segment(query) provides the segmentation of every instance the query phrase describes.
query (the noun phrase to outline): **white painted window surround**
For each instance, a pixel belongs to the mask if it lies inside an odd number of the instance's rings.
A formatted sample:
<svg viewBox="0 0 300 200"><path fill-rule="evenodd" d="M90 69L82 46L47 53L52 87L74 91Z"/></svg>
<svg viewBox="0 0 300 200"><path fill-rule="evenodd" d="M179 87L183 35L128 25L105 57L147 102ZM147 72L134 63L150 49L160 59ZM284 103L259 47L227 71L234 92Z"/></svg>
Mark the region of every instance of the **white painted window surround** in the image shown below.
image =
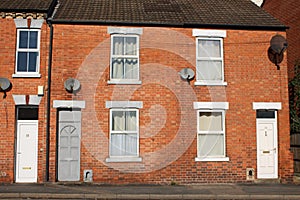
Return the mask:
<svg viewBox="0 0 300 200"><path fill-rule="evenodd" d="M211 30L193 29L193 36L196 37L196 78L195 85L208 85L212 86L216 85L225 86L228 84L224 80L224 68L223 45L223 40L226 36L226 30Z"/></svg>
<svg viewBox="0 0 300 200"><path fill-rule="evenodd" d="M106 160L106 162L141 162L142 158L139 155L139 108L143 108L143 102L139 101L106 101L106 108L110 108L110 135L109 152L109 156Z"/></svg>
<svg viewBox="0 0 300 200"><path fill-rule="evenodd" d="M218 161L229 161L229 157L226 157L226 144L225 137L226 139L225 132L226 128L225 127L225 112L229 107L229 102L194 102L194 107L197 111L197 156L194 161L213 161L211 162Z"/></svg>

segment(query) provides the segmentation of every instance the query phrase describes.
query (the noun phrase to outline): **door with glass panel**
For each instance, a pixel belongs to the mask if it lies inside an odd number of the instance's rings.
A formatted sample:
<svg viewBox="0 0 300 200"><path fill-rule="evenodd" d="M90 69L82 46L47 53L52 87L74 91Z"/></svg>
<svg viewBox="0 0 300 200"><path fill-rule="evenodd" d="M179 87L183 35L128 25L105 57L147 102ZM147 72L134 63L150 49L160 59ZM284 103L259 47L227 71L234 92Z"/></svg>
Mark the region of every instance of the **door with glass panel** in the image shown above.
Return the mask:
<svg viewBox="0 0 300 200"><path fill-rule="evenodd" d="M277 111L262 110L258 110L257 113L256 125L257 129L257 178L261 178L268 179L278 178L278 163L277 140Z"/></svg>

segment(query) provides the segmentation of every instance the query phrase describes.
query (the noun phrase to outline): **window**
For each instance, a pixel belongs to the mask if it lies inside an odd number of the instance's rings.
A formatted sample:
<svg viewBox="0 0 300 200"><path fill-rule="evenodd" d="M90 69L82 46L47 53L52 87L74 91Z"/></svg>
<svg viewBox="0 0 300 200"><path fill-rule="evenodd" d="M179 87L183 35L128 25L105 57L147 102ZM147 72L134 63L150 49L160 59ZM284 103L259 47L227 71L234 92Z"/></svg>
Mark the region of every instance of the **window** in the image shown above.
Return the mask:
<svg viewBox="0 0 300 200"><path fill-rule="evenodd" d="M133 156L137 157L138 155L138 110L134 109L128 109L124 110L120 109L112 109L111 112L111 119L110 142L110 155L111 157L116 156Z"/></svg>
<svg viewBox="0 0 300 200"><path fill-rule="evenodd" d="M199 30L194 30L192 35L196 36L196 66L197 70L196 75L196 80L195 85L227 85L224 81L224 70L223 47L223 39L226 35L226 31L221 31Z"/></svg>
<svg viewBox="0 0 300 200"><path fill-rule="evenodd" d="M225 109L228 109L228 103L224 102L219 102L210 104L206 103L196 102L195 106L193 106L197 109L197 156L196 161L227 161L230 159L226 157L225 144Z"/></svg>
<svg viewBox="0 0 300 200"><path fill-rule="evenodd" d="M17 37L16 58L16 74L36 75L40 74L39 73L39 67L40 57L39 53L40 45L40 30L32 29L18 29L17 32Z"/></svg>
<svg viewBox="0 0 300 200"><path fill-rule="evenodd" d="M142 160L139 157L139 112L138 108L142 108L142 102L126 101L107 101L106 104L106 108L110 108L110 133L109 154L109 158L105 160L108 162L137 162Z"/></svg>
<svg viewBox="0 0 300 200"><path fill-rule="evenodd" d="M135 82L139 81L139 37L136 35L122 35L119 34L111 36L111 55L110 80L116 83L126 83Z"/></svg>

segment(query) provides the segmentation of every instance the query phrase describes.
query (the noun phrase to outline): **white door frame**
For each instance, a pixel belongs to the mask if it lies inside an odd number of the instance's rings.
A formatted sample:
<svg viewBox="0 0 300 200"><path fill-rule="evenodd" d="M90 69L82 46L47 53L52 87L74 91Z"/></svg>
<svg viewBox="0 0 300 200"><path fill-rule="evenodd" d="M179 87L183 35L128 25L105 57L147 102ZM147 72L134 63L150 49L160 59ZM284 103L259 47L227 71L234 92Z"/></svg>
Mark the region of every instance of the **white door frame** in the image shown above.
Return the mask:
<svg viewBox="0 0 300 200"><path fill-rule="evenodd" d="M38 168L38 120L17 120L17 140L16 153L16 175L15 182L26 183L30 183L37 182ZM23 156L27 156L28 159L33 159L33 165L31 166L23 166L20 162L22 154L21 150L21 146L22 144L20 134L22 134L21 131L20 125L33 125L36 127L34 139L35 141L35 145L36 146L32 147L34 152L31 153L26 155L23 154ZM33 173L34 173L33 177L25 178L27 177L20 177L20 170L31 170L32 167L34 171Z"/></svg>
<svg viewBox="0 0 300 200"><path fill-rule="evenodd" d="M275 118L267 118L269 119L260 118L256 119L256 129L257 147L257 178L260 179L274 179L278 178L278 144L277 117L277 111L274 111L275 115ZM271 123L273 126L273 138L274 136L273 145L274 149L270 149L274 154L274 171L273 175L265 175L260 173L260 161L259 157L261 153L259 148L260 140L259 133L259 129L258 127L260 123Z"/></svg>

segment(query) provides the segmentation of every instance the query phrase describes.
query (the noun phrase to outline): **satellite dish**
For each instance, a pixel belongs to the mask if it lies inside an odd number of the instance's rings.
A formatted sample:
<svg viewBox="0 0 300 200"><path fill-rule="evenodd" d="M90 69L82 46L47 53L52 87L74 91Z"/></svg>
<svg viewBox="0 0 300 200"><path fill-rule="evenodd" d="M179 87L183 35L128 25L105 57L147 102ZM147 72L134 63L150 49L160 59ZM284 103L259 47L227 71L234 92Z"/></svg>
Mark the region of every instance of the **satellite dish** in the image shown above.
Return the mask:
<svg viewBox="0 0 300 200"><path fill-rule="evenodd" d="M281 35L276 35L274 36L273 36L270 42L270 48L274 51L279 54L285 51L288 45L288 44L285 38Z"/></svg>
<svg viewBox="0 0 300 200"><path fill-rule="evenodd" d="M192 69L188 68L183 68L185 69L182 69L179 73L182 79L189 81L193 79L195 75L194 71Z"/></svg>
<svg viewBox="0 0 300 200"><path fill-rule="evenodd" d="M0 90L2 91L6 91L10 88L11 84L11 82L6 78L0 78Z"/></svg>
<svg viewBox="0 0 300 200"><path fill-rule="evenodd" d="M270 41L270 46L268 50L268 57L270 61L276 65L278 70L280 69L279 63L280 64L283 60L284 56L283 52L287 49L288 45L288 44L285 38L282 36L278 34L274 36L273 36L271 40Z"/></svg>
<svg viewBox="0 0 300 200"><path fill-rule="evenodd" d="M64 86L67 91L71 93L75 93L80 90L81 85L80 84L79 80L72 78L67 79L64 83Z"/></svg>
<svg viewBox="0 0 300 200"><path fill-rule="evenodd" d="M6 96L6 92L10 90L11 88L11 82L6 78L0 78L0 91L3 92L4 92L3 98L6 98L7 94Z"/></svg>

